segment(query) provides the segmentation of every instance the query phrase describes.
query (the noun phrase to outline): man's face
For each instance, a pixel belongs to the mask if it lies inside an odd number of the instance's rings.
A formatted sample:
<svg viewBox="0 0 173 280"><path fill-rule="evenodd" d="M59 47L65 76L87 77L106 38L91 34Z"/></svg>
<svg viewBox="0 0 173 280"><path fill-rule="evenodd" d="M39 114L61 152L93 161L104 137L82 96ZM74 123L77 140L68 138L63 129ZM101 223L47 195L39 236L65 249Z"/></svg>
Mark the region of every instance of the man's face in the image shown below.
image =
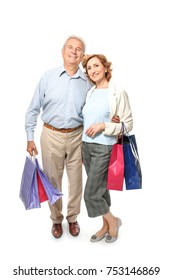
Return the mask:
<svg viewBox="0 0 173 280"><path fill-rule="evenodd" d="M66 44L63 48L62 50L62 54L64 61L65 64L70 65L78 66L80 64L82 57L83 59L84 51L84 47L82 43L82 42L77 39L69 39Z"/></svg>

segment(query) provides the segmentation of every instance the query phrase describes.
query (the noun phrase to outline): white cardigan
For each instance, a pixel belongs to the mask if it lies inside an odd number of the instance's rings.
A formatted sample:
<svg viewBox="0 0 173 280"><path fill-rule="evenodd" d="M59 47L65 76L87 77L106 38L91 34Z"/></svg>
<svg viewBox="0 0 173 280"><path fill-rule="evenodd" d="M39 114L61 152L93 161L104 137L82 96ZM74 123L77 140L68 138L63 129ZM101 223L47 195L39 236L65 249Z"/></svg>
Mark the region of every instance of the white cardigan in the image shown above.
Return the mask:
<svg viewBox="0 0 173 280"><path fill-rule="evenodd" d="M110 81L108 86L109 92L109 97L110 117L110 122L105 122L105 129L102 133L109 136L113 135L118 136L121 130L122 126L122 122L124 123L129 133L132 130L133 126L133 120L132 113L127 93L123 90L122 89L118 89L117 86ZM93 92L96 87L97 86L93 86L88 92L87 94L86 101L89 99ZM120 118L120 123L117 123L111 122L111 120L113 116L119 116Z"/></svg>

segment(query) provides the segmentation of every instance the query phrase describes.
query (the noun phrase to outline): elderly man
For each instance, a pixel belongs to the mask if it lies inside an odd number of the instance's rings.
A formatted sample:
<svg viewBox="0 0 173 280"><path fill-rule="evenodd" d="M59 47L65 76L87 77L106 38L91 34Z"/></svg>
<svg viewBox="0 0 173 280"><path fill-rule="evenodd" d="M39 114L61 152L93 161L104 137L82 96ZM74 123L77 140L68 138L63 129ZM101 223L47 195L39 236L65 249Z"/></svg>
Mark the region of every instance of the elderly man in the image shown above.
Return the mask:
<svg viewBox="0 0 173 280"><path fill-rule="evenodd" d="M77 219L80 209L82 193L82 170L81 147L81 140L83 125L82 109L85 102L87 92L91 86L81 69L78 67L85 53L85 43L80 37L74 36L70 36L66 40L62 49L63 65L57 68L45 72L41 78L36 88L35 93L32 99L26 114L25 125L27 136L27 150L30 155L38 154L37 148L34 139L34 130L36 126L38 117L42 108L42 113L41 118L43 122L43 129L41 135L41 148L43 169L53 185L62 191L62 180L64 168L66 168L68 179L68 191L67 214L66 218L69 225L69 231L72 236L78 236L80 229ZM63 233L62 222L64 217L62 211L62 197L54 205L49 205L51 213L51 218L53 223L52 228L52 233L55 238L60 238Z"/></svg>

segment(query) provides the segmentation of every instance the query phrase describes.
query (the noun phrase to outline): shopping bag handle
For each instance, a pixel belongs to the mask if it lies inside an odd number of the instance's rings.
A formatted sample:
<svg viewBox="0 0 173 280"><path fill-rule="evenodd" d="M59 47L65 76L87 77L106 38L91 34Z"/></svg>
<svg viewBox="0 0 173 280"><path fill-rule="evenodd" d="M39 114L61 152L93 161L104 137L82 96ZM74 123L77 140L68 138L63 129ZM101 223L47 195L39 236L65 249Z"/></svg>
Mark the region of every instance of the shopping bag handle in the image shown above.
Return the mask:
<svg viewBox="0 0 173 280"><path fill-rule="evenodd" d="M130 137L129 133L124 123L122 121L123 131L124 134L124 130L129 140L130 145L132 150L132 152L135 158L139 161L140 161L139 158L139 156L135 146L133 142Z"/></svg>
<svg viewBox="0 0 173 280"><path fill-rule="evenodd" d="M30 160L34 162L35 162L36 156L35 152L33 150L33 154L29 156Z"/></svg>
<svg viewBox="0 0 173 280"><path fill-rule="evenodd" d="M123 122L121 128L121 129L118 135L118 142L119 144L123 144L124 132L124 127Z"/></svg>

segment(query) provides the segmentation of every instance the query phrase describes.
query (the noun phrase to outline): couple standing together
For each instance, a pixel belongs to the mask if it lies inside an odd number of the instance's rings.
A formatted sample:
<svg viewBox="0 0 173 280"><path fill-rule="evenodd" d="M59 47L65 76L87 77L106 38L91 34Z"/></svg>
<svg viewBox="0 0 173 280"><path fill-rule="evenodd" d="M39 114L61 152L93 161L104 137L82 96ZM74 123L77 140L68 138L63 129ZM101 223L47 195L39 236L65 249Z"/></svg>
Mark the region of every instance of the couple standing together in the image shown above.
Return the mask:
<svg viewBox="0 0 173 280"><path fill-rule="evenodd" d="M90 241L95 242L105 239L108 243L115 241L118 236L118 231L121 224L120 218L114 216L110 211L111 201L109 192L106 188L108 167L111 151L121 130L121 123L124 122L129 132L132 128L133 124L132 114L127 94L124 90L118 90L114 84L110 81L112 74L111 64L104 55L97 54L91 55L85 55L85 43L82 38L75 36L69 36L65 42L62 49L63 65L57 68L45 72L41 78L37 86L33 97L27 111L25 121L25 126L27 137L27 150L30 155L39 154L34 141L34 132L39 114L41 113L41 118L44 124L41 135L41 149L43 170L53 185L62 191L62 180L64 169L66 168L68 179L68 191L67 214L66 218L69 226L69 231L72 236L78 236L80 232L80 227L77 220L79 214L82 195L82 162L84 164L87 176L84 192L84 197L85 203L89 217L95 217L102 216L103 222L103 227L91 237ZM62 198L52 205L49 204L52 222L52 235L56 238L60 238L63 233L62 222L64 218L62 210ZM85 72L78 67L81 62Z"/></svg>

